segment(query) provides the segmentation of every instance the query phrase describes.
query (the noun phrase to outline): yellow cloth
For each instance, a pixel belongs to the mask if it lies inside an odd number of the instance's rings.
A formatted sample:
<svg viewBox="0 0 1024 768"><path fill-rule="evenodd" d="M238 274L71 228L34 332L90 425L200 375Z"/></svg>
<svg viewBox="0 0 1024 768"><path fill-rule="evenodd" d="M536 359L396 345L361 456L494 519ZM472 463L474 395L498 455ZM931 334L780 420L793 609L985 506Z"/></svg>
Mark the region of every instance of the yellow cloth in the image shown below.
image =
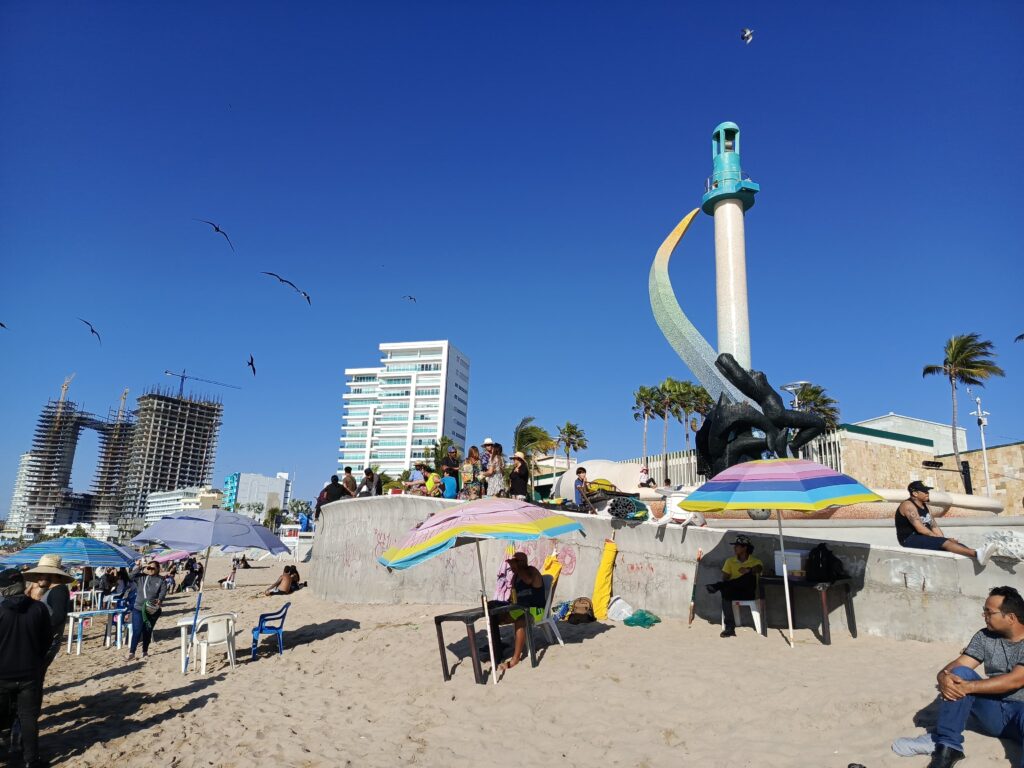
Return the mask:
<svg viewBox="0 0 1024 768"><path fill-rule="evenodd" d="M552 575L553 584L557 582L559 576L563 566L557 557L557 553L551 553L545 560L541 571L542 575Z"/></svg>
<svg viewBox="0 0 1024 768"><path fill-rule="evenodd" d="M760 565L763 570L763 563L757 558L753 556L749 556L746 560L741 562L737 557L734 556L727 559L721 570L728 576L728 580L733 580L743 575L740 571L741 568L753 568Z"/></svg>
<svg viewBox="0 0 1024 768"><path fill-rule="evenodd" d="M601 620L606 619L612 590L612 577L615 558L617 554L617 545L612 541L606 539L602 556L596 576L593 591L592 600L595 618Z"/></svg>

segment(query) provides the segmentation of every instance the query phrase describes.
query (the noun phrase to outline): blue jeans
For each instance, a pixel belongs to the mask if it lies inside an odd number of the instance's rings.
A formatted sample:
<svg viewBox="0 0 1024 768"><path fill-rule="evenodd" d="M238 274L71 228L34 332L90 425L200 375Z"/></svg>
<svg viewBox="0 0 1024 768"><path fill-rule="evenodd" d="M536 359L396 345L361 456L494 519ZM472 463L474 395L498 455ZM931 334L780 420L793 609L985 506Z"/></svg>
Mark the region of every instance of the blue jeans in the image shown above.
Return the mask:
<svg viewBox="0 0 1024 768"><path fill-rule="evenodd" d="M937 727L935 731L935 741L963 752L963 732L970 716L974 717L972 724L976 729L985 734L1024 743L1024 702L1001 700L984 696L968 695L957 701L947 701L941 698ZM962 666L952 669L953 673L965 680L975 681L983 679L972 669ZM1024 768L1023 757L1019 767Z"/></svg>
<svg viewBox="0 0 1024 768"><path fill-rule="evenodd" d="M150 614L148 627L144 620L142 610L133 608L132 613L132 639L130 648L130 652L133 656L141 640L144 655L148 654L149 648L153 633L153 628L160 613Z"/></svg>

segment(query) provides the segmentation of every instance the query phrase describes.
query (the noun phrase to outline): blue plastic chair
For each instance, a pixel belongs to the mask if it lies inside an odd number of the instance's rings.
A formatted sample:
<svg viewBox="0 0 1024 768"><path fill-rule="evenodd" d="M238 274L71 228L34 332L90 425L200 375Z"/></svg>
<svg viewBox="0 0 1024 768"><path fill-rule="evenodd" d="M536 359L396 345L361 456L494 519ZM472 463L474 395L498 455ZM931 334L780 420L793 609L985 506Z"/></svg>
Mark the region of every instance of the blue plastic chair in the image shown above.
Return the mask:
<svg viewBox="0 0 1024 768"><path fill-rule="evenodd" d="M279 650L279 655L283 654L283 629L286 615L291 603L287 602L280 610L273 613L263 614L258 618L258 626L253 629L252 656L253 661L257 658L259 640L262 635L277 635Z"/></svg>

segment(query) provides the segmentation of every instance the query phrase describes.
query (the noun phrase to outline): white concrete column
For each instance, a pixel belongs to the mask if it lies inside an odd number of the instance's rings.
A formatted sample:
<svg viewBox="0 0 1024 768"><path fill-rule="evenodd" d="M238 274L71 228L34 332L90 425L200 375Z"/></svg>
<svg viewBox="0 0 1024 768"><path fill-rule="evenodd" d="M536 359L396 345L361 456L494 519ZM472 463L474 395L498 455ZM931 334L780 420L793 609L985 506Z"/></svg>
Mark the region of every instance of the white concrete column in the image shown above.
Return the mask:
<svg viewBox="0 0 1024 768"><path fill-rule="evenodd" d="M718 353L731 353L742 367L749 369L751 365L745 253L744 211L741 201L734 199L726 199L717 203L714 209L716 268Z"/></svg>

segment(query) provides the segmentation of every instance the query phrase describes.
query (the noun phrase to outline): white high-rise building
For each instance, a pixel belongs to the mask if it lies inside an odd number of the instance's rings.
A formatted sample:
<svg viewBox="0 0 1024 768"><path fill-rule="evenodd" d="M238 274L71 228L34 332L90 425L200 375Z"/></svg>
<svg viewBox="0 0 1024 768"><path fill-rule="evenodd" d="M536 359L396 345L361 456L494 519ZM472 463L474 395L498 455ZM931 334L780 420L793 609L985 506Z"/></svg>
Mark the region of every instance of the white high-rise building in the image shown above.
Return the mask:
<svg viewBox="0 0 1024 768"><path fill-rule="evenodd" d="M380 367L344 369L348 391L343 395L344 407L339 467L350 466L358 477L365 467L376 467L393 477L430 453L430 447L446 435L461 449L465 448L469 390L469 360L447 340L380 344Z"/></svg>
<svg viewBox="0 0 1024 768"><path fill-rule="evenodd" d="M224 496L220 490L209 487L193 487L159 492L152 492L147 495L144 522L147 527L159 521L162 517L190 510L207 509L220 507Z"/></svg>
<svg viewBox="0 0 1024 768"><path fill-rule="evenodd" d="M20 535L24 533L28 517L27 489L28 485L28 479L33 463L33 455L30 451L21 455L9 512L4 527L4 532L13 535Z"/></svg>

